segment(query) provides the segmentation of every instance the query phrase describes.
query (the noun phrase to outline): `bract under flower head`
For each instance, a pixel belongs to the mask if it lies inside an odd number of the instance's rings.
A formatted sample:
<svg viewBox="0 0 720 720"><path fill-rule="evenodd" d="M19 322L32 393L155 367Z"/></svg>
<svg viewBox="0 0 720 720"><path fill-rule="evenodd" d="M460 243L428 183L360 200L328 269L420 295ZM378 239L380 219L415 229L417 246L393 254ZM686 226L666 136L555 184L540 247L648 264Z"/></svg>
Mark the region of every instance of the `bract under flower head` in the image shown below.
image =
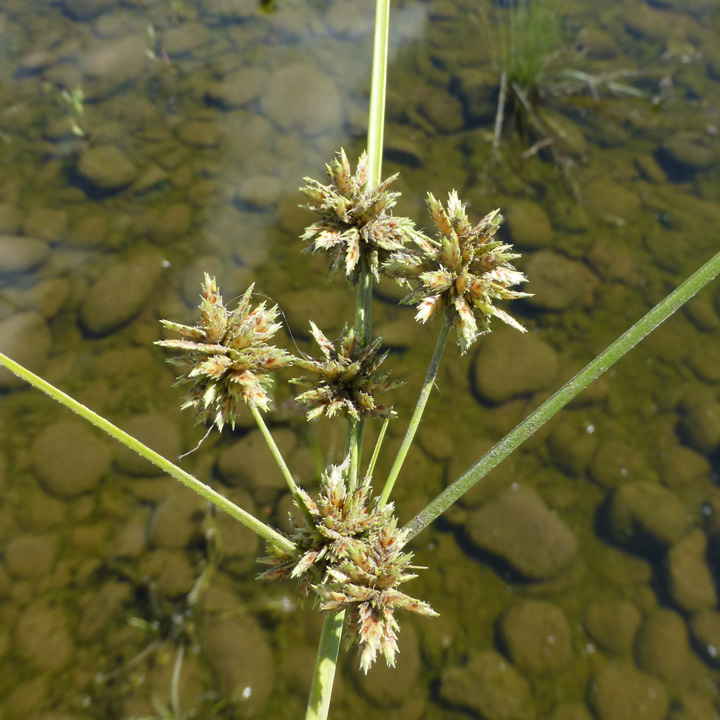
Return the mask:
<svg viewBox="0 0 720 720"><path fill-rule="evenodd" d="M330 275L343 268L347 277L354 283L358 280L363 264L378 282L381 267L391 254L400 250L415 233L412 221L406 218L392 216L388 212L395 204L400 193L387 192L387 188L397 177L397 173L375 187L369 188L367 174L367 156L363 151L356 172L352 174L345 152L341 149L334 161L326 166L332 184L324 185L310 178L305 178L307 185L299 189L312 200L314 204L301 206L316 212L320 216L320 220L307 228L301 239L311 242L309 248L312 252L326 251L331 258Z"/></svg>
<svg viewBox="0 0 720 720"><path fill-rule="evenodd" d="M160 321L167 329L179 333L183 339L156 341L160 346L187 351L186 357L172 358L171 362L188 366L188 371L179 377L176 384L191 384L191 389L182 408L194 407L198 422L211 422L221 430L227 422L234 428L237 406L241 401L266 411L270 403L268 390L272 384L270 372L289 364L293 360L290 355L267 343L281 326L277 321L278 306L267 309L265 302L252 307L250 302L254 285L250 286L241 299L236 309L231 311L226 308L219 293L215 279L206 274L200 304L201 320L198 326L191 327L165 320Z"/></svg>
<svg viewBox="0 0 720 720"><path fill-rule="evenodd" d="M439 232L436 238L415 236L419 251L399 253L388 262L388 273L405 280L412 278L416 283L416 289L403 299L404 303L419 305L415 318L422 323L440 312L456 327L458 342L463 353L474 343L478 336L490 330L490 320L493 316L524 333L524 328L507 313L494 305L494 301L527 297L528 293L511 290L511 286L527 281L525 275L515 270L509 262L520 255L511 251L512 247L493 238L503 219L498 210L491 212L476 226L470 225L465 208L453 190L448 196L447 210L429 193L427 203L433 221Z"/></svg>
<svg viewBox="0 0 720 720"><path fill-rule="evenodd" d="M365 346L357 339L354 329L345 326L339 338L333 343L311 322L311 333L321 349L325 359L297 359L295 364L311 372L315 376L292 379L293 383L311 387L296 398L299 403L310 408L306 416L310 420L323 416L330 417L339 415L353 423L365 417L395 417L392 409L378 402L376 396L401 385L401 381L391 381L389 373L377 371L389 353L380 354L381 337Z"/></svg>
<svg viewBox="0 0 720 720"><path fill-rule="evenodd" d="M342 463L322 475L320 496L314 501L302 490L297 500L303 503L303 525L294 524L294 530L290 537L298 549L298 556L291 556L271 546L269 556L260 560L271 567L259 576L264 579L298 578L298 596L306 597L311 588L319 598L321 611L333 613L347 608L349 615L347 639L349 644L356 644L360 647L361 668L366 672L381 652L390 666L394 665L397 651L397 632L399 627L394 615L395 609L404 609L419 615L430 616L437 615L427 603L413 598L398 590L398 586L416 576L410 572L412 554L403 552L404 534L398 529L392 503L382 506L370 497L370 479L366 478L354 491L347 488L346 475L349 462Z"/></svg>

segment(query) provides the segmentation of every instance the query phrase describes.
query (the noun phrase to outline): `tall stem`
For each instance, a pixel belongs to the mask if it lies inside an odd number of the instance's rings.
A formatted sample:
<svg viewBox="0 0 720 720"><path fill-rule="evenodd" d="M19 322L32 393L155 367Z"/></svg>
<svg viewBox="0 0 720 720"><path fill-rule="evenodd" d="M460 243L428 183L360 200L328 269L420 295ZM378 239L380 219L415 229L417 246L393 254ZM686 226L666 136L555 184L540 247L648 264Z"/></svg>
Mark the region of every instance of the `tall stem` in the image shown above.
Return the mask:
<svg viewBox="0 0 720 720"><path fill-rule="evenodd" d="M380 181L383 148L390 0L376 0L375 28L367 144L368 162L368 187L376 187ZM330 699L344 617L344 611L325 616L307 713L306 720L326 720L330 704ZM371 338L371 323L370 310L372 290L372 278L366 265L361 271L357 293L355 323L356 337L367 344ZM354 438L347 445L353 448L352 469L350 480L351 486L356 486L361 455L364 426L362 422L348 429L348 433L354 433Z"/></svg>
<svg viewBox="0 0 720 720"><path fill-rule="evenodd" d="M380 180L382 161L385 109L388 49L390 0L376 0L376 8L373 59L371 84L367 150L368 156L368 183L371 188L378 185Z"/></svg>
<svg viewBox="0 0 720 720"><path fill-rule="evenodd" d="M450 327L449 321L444 320L426 376L415 408L402 443L386 481L379 500L380 508L386 504L413 441L436 378L440 362L445 346Z"/></svg>
<svg viewBox="0 0 720 720"><path fill-rule="evenodd" d="M402 529L406 532L406 542L416 536L514 450L583 390L615 363L688 300L720 273L720 253L718 253L636 323L498 443L483 457L432 501Z"/></svg>
<svg viewBox="0 0 720 720"><path fill-rule="evenodd" d="M375 25L367 142L368 168L367 186L371 188L377 186L380 182L382 163L386 93L390 0L376 0ZM372 339L371 304L373 279L366 262L363 262L357 289L355 328L357 338L367 345ZM364 420L360 420L352 431L355 433L355 450L358 456L354 459L353 466L357 470L362 452L364 432ZM351 477L351 485L355 485L357 481L357 473Z"/></svg>
<svg viewBox="0 0 720 720"><path fill-rule="evenodd" d="M295 555L295 545L277 532L200 481L110 422L49 383L1 353L0 364L31 385L45 393L127 447L134 451L206 499L253 531L266 541L286 553Z"/></svg>
<svg viewBox="0 0 720 720"><path fill-rule="evenodd" d="M345 611L338 612L325 615L321 633L309 700L306 713L306 720L326 720L328 715L341 637Z"/></svg>

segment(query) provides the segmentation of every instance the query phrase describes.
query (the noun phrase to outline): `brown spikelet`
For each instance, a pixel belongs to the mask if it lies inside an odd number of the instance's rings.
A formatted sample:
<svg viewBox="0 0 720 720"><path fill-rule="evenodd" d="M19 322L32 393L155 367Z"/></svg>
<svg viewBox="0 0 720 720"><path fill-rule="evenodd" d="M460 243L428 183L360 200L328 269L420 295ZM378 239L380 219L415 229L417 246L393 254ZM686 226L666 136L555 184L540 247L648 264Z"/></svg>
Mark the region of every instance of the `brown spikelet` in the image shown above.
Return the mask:
<svg viewBox="0 0 720 720"><path fill-rule="evenodd" d="M309 226L301 239L310 242L308 249L314 252L326 252L330 258L330 275L342 269L347 278L355 285L364 265L378 282L384 264L393 252L400 251L415 233L413 223L407 218L393 216L389 213L400 195L386 190L398 175L388 178L375 187L368 187L367 167L368 163L367 155L363 152L353 175L345 152L341 149L334 160L326 166L332 184L324 185L310 178L305 178L307 185L299 189L314 203L301 206L318 213L320 220Z"/></svg>
<svg viewBox="0 0 720 720"><path fill-rule="evenodd" d="M510 261L520 256L509 246L493 238L503 219L498 210L491 212L475 227L471 227L464 205L454 190L449 195L446 210L432 194L428 194L427 206L438 233L435 239L416 233L414 239L418 249L414 252L405 250L393 255L385 267L388 274L414 285L415 289L403 299L404 303L418 305L416 319L423 323L433 316L444 312L448 322L456 328L461 352L465 353L480 335L489 331L491 318L495 317L524 333L524 328L506 312L496 307L494 301L528 297L527 293L511 290L511 286L527 281L526 277L511 266Z"/></svg>
<svg viewBox="0 0 720 720"><path fill-rule="evenodd" d="M398 529L392 503L382 506L370 497L370 479L366 478L353 491L347 488L347 472L349 464L347 460L341 466L333 466L322 476L320 496L313 502L303 494L297 497L304 505L301 524L296 525L291 537L298 550L297 558L287 555L271 546L267 557L260 560L270 567L260 577L264 579L295 578L299 580L298 595L303 598L312 588L319 599L321 612L348 611L347 642L359 646L361 669L366 672L381 652L389 666L395 664L399 626L394 614L398 608L429 617L437 615L427 603L413 598L400 591L398 586L416 576L409 571L413 554L403 552L404 536Z"/></svg>
<svg viewBox="0 0 720 720"><path fill-rule="evenodd" d="M252 308L251 303L253 285L246 291L234 311L228 310L221 297L215 279L206 274L201 297L199 326L189 327L162 319L162 324L168 329L179 334L184 339L156 341L157 345L187 352L185 357L172 359L173 363L187 365L187 371L178 378L178 384L189 384L190 388L183 407L193 407L199 422L211 422L221 430L227 422L234 428L237 406L241 401L267 411L270 401L268 391L273 381L269 372L289 364L293 360L290 355L267 343L281 326L277 321L278 306L268 309L264 302Z"/></svg>

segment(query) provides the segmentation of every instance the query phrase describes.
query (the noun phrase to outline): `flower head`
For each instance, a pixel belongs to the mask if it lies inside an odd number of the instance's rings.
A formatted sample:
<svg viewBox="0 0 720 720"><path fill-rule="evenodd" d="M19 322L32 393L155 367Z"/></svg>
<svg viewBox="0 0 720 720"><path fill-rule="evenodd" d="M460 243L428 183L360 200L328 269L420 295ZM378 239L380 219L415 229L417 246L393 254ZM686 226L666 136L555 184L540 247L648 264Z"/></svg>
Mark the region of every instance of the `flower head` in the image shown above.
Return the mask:
<svg viewBox="0 0 720 720"><path fill-rule="evenodd" d="M270 401L268 390L273 380L268 373L289 364L292 360L290 355L267 343L281 326L276 322L278 313L277 305L269 309L264 302L254 307L250 303L253 287L248 288L234 311L228 310L219 294L215 279L206 274L200 304L201 319L199 325L192 327L161 320L165 327L181 335L183 339L156 341L157 345L187 351L186 357L172 358L171 362L189 366L189 370L178 378L177 384L191 384L191 389L182 408L194 407L198 422L212 421L221 431L227 421L234 429L237 405L242 401L264 410L268 409Z"/></svg>
<svg viewBox="0 0 720 720"><path fill-rule="evenodd" d="M377 395L400 386L402 382L390 380L390 373L377 371L387 356L387 352L379 355L382 338L378 338L369 345L364 345L358 340L354 329L345 326L339 338L333 343L311 322L311 332L325 357L320 360L298 358L295 363L315 376L292 379L292 383L311 387L296 398L299 403L310 408L306 414L309 420L325 415L329 417L339 415L355 423L363 417L383 417L394 416L392 409L378 402Z"/></svg>
<svg viewBox="0 0 720 720"><path fill-rule="evenodd" d="M370 479L366 478L355 490L348 490L346 480L348 460L341 465L332 467L321 477L321 493L315 501L302 491L298 500L304 504L303 525L296 525L291 538L299 551L295 558L271 546L271 555L260 560L271 567L259 576L265 579L298 578L298 596L306 597L311 588L319 598L321 611L333 613L347 608L349 615L347 639L349 644L356 644L360 647L361 667L366 673L380 651L389 665L394 665L397 651L397 632L399 627L394 615L395 609L404 609L419 615L432 616L437 615L427 603L414 599L397 589L399 585L417 576L410 574L412 554L403 552L404 536L397 526L392 503L381 506L370 497Z"/></svg>
<svg viewBox="0 0 720 720"><path fill-rule="evenodd" d="M407 218L395 217L387 213L395 204L400 194L386 191L390 184L397 178L397 173L373 188L368 187L367 168L368 160L365 152L361 155L356 172L352 175L346 153L341 149L334 161L326 166L332 184L324 185L310 178L304 178L308 185L299 189L313 201L312 205L301 206L316 212L320 216L320 220L307 228L301 239L311 242L309 248L312 252L327 251L331 259L330 275L343 268L347 277L354 283L358 280L363 263L378 282L380 268L393 252L400 250L415 233L412 222Z"/></svg>
<svg viewBox="0 0 720 720"><path fill-rule="evenodd" d="M452 191L448 198L447 210L429 193L427 203L433 221L438 231L437 238L433 239L417 234L415 239L420 251L399 253L388 263L388 273L404 279L413 277L417 283L416 289L402 300L406 303L419 305L415 319L424 323L432 316L442 312L456 328L461 352L465 353L481 333L488 332L492 315L524 333L524 328L507 313L494 305L494 300L527 297L528 293L511 290L511 286L527 281L525 275L515 270L510 263L518 254L511 252L511 247L493 238L502 220L498 209L490 213L474 228L469 222L464 205L460 201L456 192Z"/></svg>

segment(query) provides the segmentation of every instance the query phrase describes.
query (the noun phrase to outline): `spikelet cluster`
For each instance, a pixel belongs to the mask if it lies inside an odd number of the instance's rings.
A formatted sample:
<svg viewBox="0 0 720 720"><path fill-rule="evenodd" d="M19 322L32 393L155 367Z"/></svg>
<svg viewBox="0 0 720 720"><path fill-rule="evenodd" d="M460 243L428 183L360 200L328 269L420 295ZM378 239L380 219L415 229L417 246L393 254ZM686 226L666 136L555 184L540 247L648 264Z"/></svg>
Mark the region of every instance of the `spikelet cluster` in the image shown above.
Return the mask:
<svg viewBox="0 0 720 720"><path fill-rule="evenodd" d="M312 589L318 598L321 612L348 611L347 642L359 646L361 668L366 672L381 652L388 664L394 667L397 648L397 634L399 627L394 615L395 609L404 609L419 615L430 616L437 615L427 603L413 598L398 590L398 586L417 576L410 573L412 554L403 552L404 535L398 530L392 503L381 507L371 497L368 477L353 490L347 489L346 478L348 461L339 466L331 466L321 479L321 492L315 501L301 490L297 500L303 503L303 524L296 525L290 537L299 551L296 558L271 547L269 556L260 560L271 567L259 577L266 579L294 578L298 580L298 595L305 598Z"/></svg>
<svg viewBox="0 0 720 720"><path fill-rule="evenodd" d="M358 281L362 267L366 267L378 282L381 268L391 254L402 249L405 243L413 237L415 231L411 220L389 214L389 210L395 205L400 194L386 190L396 178L397 174L385 180L375 187L368 187L368 159L365 153L361 154L356 172L352 173L345 152L341 149L332 163L326 165L331 184L325 185L306 177L307 186L299 188L314 204L301 206L318 213L320 220L308 227L301 239L310 242L308 249L314 252L327 252L330 258L330 276L343 268L346 277L354 284Z"/></svg>
<svg viewBox="0 0 720 720"><path fill-rule="evenodd" d="M311 420L323 416L331 418L337 415L353 423L363 418L395 416L393 410L379 402L378 396L401 385L401 381L391 381L389 372L382 372L378 369L387 357L387 352L381 354L380 350L382 338L378 338L366 346L358 340L354 329L346 325L338 339L333 343L311 322L311 333L321 350L324 358L318 360L303 358L296 359L295 365L311 373L309 377L294 378L291 382L311 388L295 398L302 405L308 407L307 418Z"/></svg>
<svg viewBox="0 0 720 720"><path fill-rule="evenodd" d="M438 232L435 239L416 234L415 240L418 250L398 253L387 264L387 273L402 280L410 279L415 288L402 302L418 305L416 320L423 323L436 314L443 314L456 329L461 352L465 353L479 335L489 331L490 320L493 316L524 333L524 328L505 311L495 306L494 301L527 297L527 293L511 290L510 287L528 280L509 263L520 255L512 252L512 247L493 238L502 221L499 210L492 211L475 226L470 225L464 204L460 202L456 191L449 193L447 209L429 193L427 205Z"/></svg>
<svg viewBox="0 0 720 720"><path fill-rule="evenodd" d="M287 365L293 360L290 355L267 343L282 326L277 322L278 307L267 308L264 302L253 307L251 303L253 284L245 292L235 310L228 310L219 293L215 278L205 274L200 305L201 320L197 326L186 326L166 320L160 320L166 328L179 334L182 339L157 341L157 345L187 352L185 356L169 360L187 367L187 372L180 376L176 384L191 386L182 408L193 407L198 422L212 422L221 430L227 422L234 428L238 404L244 402L266 411L270 403L268 391L272 384L270 372Z"/></svg>

